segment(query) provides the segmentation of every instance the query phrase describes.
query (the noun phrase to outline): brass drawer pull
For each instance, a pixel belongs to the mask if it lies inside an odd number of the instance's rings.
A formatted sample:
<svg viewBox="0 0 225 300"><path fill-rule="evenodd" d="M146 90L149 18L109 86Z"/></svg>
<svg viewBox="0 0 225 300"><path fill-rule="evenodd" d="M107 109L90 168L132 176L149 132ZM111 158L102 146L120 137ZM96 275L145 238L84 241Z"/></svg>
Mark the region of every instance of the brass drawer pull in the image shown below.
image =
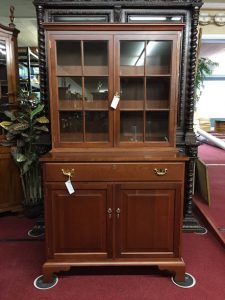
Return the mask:
<svg viewBox="0 0 225 300"><path fill-rule="evenodd" d="M166 168L161 168L159 169L155 168L154 171L157 176L162 176L166 174L167 174L168 169Z"/></svg>
<svg viewBox="0 0 225 300"><path fill-rule="evenodd" d="M65 169L61 169L63 174L64 175L69 177L69 179L73 177L74 173L74 169L68 170L70 169L63 170Z"/></svg>
<svg viewBox="0 0 225 300"><path fill-rule="evenodd" d="M121 212L120 208L117 208L116 210L116 214L118 220L120 218L120 214Z"/></svg>
<svg viewBox="0 0 225 300"><path fill-rule="evenodd" d="M112 215L112 209L110 208L109 207L107 211L108 213L109 219L111 219Z"/></svg>

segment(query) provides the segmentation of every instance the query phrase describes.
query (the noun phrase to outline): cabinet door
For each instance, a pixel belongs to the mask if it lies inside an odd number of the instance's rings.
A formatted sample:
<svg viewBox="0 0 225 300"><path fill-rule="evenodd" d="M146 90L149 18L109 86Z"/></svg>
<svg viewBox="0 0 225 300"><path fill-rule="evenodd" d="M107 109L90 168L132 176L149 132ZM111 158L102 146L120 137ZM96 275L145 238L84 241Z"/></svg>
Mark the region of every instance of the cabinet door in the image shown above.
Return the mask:
<svg viewBox="0 0 225 300"><path fill-rule="evenodd" d="M113 54L112 36L104 35L67 35L63 32L49 38L52 46L50 54L50 85L52 97L52 127L55 132L53 135L53 146L58 147L85 146L89 147L94 146L99 147L112 145L113 128L112 119L113 114L109 107L109 101L112 97L113 89L113 81L112 72L113 64L112 60Z"/></svg>
<svg viewBox="0 0 225 300"><path fill-rule="evenodd" d="M176 111L178 75L178 64L179 32L176 31L167 33L163 32L152 32L145 34L142 32L135 32L131 35L127 34L119 35L115 36L116 66L115 78L116 88L116 93L120 95L120 108L117 112L116 133L118 145L148 146L152 143L159 146L175 146Z"/></svg>
<svg viewBox="0 0 225 300"><path fill-rule="evenodd" d="M46 226L47 244L51 247L48 251L48 258L71 259L105 259L111 257L112 241L112 236L110 223L112 219L110 211L112 202L112 197L111 186L106 184L80 184L74 183L75 193L70 195L63 183L51 183L46 185L46 201L45 205L47 221Z"/></svg>
<svg viewBox="0 0 225 300"><path fill-rule="evenodd" d="M179 242L181 219L181 184L177 183L127 183L116 186L116 234L116 256L124 258L175 257L179 255Z"/></svg>

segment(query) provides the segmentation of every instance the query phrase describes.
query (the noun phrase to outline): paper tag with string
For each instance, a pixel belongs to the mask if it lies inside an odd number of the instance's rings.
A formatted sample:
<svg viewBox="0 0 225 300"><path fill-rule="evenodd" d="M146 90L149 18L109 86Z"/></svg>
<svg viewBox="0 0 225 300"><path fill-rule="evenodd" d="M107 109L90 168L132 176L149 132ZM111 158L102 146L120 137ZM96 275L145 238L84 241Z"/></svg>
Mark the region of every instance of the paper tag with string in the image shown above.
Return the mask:
<svg viewBox="0 0 225 300"><path fill-rule="evenodd" d="M120 100L120 95L117 93L116 93L113 98L112 102L111 103L111 107L115 109L116 109L118 104Z"/></svg>
<svg viewBox="0 0 225 300"><path fill-rule="evenodd" d="M65 184L66 186L69 193L69 194L73 194L75 191L71 181L70 178L65 182Z"/></svg>

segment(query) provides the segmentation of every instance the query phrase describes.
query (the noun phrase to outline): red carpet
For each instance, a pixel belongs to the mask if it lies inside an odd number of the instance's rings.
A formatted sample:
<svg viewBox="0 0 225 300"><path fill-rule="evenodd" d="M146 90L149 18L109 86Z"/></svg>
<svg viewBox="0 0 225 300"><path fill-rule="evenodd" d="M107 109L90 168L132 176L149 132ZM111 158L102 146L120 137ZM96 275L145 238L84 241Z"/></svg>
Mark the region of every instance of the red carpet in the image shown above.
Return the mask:
<svg viewBox="0 0 225 300"><path fill-rule="evenodd" d="M193 200L199 211L208 223L213 227L215 232L220 239L225 245L225 231L220 229L225 229L225 151L219 148L204 144L199 147L199 158L207 165L209 182L210 195L211 199L211 203L210 207L205 203L199 195L195 195Z"/></svg>
<svg viewBox="0 0 225 300"><path fill-rule="evenodd" d="M59 280L58 284L54 288L47 290L38 290L33 285L33 280L41 274L41 268L45 255L45 246L44 241L35 241L31 242L23 241L11 242L0 242L0 263L1 267L0 278L0 299L3 300L111 300L157 300L162 299L170 300L175 299L186 300L224 300L225 291L224 287L225 269L225 255L224 250L221 245L211 234L204 235L200 235L193 233L185 233L183 236L183 257L187 266L186 271L194 276L197 282L195 286L189 289L183 289L176 286L171 282L170 277L167 272L160 272L148 267L134 268L74 268L69 272L58 274ZM1 219L1 224L5 223L0 228L0 235L5 230L5 226L10 227L11 220L9 224ZM16 219L14 222L19 224L21 220Z"/></svg>
<svg viewBox="0 0 225 300"><path fill-rule="evenodd" d="M29 237L27 234L30 229L35 225L35 219L29 219L25 217L15 216L5 214L4 217L0 217L0 226L1 230L0 231L0 240L7 239L29 239Z"/></svg>
<svg viewBox="0 0 225 300"><path fill-rule="evenodd" d="M216 147L207 144L203 144L198 147L198 154L199 158L205 162L207 164L225 164L225 150L224 150L220 148Z"/></svg>

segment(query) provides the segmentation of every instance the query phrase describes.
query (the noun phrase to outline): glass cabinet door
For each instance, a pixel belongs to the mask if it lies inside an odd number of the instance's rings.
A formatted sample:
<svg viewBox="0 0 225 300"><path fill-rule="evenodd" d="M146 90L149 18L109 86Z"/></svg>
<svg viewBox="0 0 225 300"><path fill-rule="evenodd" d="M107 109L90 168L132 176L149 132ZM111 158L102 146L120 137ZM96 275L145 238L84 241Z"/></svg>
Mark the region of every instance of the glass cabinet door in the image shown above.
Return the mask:
<svg viewBox="0 0 225 300"><path fill-rule="evenodd" d="M178 81L178 55L176 50L179 46L178 32L146 34L136 31L131 34L127 32L120 34L114 32L83 34L59 34L50 36L50 42L56 46L51 48L50 57L50 79L53 133L53 142L55 147L85 146L89 147L116 146L149 146L151 142L156 146L175 146L176 110L176 93ZM115 98L119 98L119 103L115 108L112 104Z"/></svg>
<svg viewBox="0 0 225 300"><path fill-rule="evenodd" d="M174 44L176 40L176 36L156 35L138 35L119 36L116 37L116 64L117 68L116 73L116 89L120 96L120 103L118 112L117 141L118 144L125 143L133 144L135 142L141 145L151 142L161 145L169 145L174 143L175 113L174 103L176 103L175 89L170 88L175 85L177 79L174 75L177 71L176 63L171 64L175 59Z"/></svg>
<svg viewBox="0 0 225 300"><path fill-rule="evenodd" d="M7 71L7 56L6 45L6 41L2 39L0 39L0 102L1 104L6 103L8 103L8 88Z"/></svg>
<svg viewBox="0 0 225 300"><path fill-rule="evenodd" d="M85 143L108 144L112 143L112 132L110 123L111 117L109 109L109 90L112 90L112 85L113 79L109 77L111 65L110 52L112 49L112 38L105 38L96 39L91 36L82 36L82 39L74 36L69 40L56 39L55 43L56 69L56 78L57 92L55 96L57 100L56 109L57 113L56 118L59 123L59 130L58 143Z"/></svg>
<svg viewBox="0 0 225 300"><path fill-rule="evenodd" d="M0 105L6 104L9 102L8 97L8 85L7 66L7 55L6 42L4 39L0 39ZM1 121L5 119L5 115L0 111L0 119ZM0 131L0 135L3 135L4 132L1 126Z"/></svg>

